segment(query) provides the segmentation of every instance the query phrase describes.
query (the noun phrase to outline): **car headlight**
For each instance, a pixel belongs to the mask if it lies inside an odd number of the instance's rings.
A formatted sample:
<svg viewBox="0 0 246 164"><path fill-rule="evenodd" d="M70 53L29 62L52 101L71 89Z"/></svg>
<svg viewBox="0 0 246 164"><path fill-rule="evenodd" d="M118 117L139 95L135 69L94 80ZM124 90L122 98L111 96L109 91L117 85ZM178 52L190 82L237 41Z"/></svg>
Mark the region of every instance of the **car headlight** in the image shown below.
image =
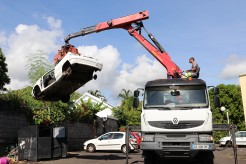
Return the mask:
<svg viewBox="0 0 246 164"><path fill-rule="evenodd" d="M202 142L210 142L214 141L214 139L212 135L199 135L199 141Z"/></svg>
<svg viewBox="0 0 246 164"><path fill-rule="evenodd" d="M142 141L145 142L153 142L154 140L154 135L142 135Z"/></svg>

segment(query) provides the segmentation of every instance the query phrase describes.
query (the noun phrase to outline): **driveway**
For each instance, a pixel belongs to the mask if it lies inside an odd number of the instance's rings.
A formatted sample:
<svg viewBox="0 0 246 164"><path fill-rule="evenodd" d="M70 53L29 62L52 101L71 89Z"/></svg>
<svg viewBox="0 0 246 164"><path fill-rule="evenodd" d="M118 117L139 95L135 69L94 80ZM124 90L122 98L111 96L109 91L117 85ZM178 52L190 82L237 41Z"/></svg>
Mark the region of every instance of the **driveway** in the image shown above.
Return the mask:
<svg viewBox="0 0 246 164"><path fill-rule="evenodd" d="M81 151L77 152L69 152L69 153L67 158L63 158L50 160L35 162L19 162L22 163L27 163L48 164L74 164L79 163L84 164L82 163L89 164L126 164L126 155L120 152L106 152L104 151L92 153L88 153L84 151ZM234 164L234 157L233 155L234 153L232 148L229 148L223 151L216 151L214 152L215 158L215 164ZM141 156L141 151L137 152L134 152L129 154L128 164L144 164L143 159ZM238 148L238 164L245 164L246 162L246 148ZM172 161L174 160L170 161L166 161L166 163L164 164L181 164L179 163L186 164L196 164L189 161L180 160Z"/></svg>

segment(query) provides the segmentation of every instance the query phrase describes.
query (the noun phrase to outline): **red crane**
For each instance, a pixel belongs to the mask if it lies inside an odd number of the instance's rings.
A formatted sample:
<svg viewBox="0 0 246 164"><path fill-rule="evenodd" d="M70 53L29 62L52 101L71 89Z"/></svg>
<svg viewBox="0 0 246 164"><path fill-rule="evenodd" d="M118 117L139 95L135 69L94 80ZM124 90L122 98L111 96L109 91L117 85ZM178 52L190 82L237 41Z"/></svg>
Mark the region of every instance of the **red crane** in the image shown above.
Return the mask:
<svg viewBox="0 0 246 164"><path fill-rule="evenodd" d="M54 63L56 64L65 56L67 52L72 52L79 55L78 51L75 47L70 44L69 45L69 40L73 38L103 31L107 30L120 28L128 31L129 34L133 37L159 61L167 70L167 74L169 78L180 78L182 73L182 70L172 61L170 56L169 55L162 47L152 34L147 32L143 25L142 20L148 19L149 15L148 11L142 11L137 13L122 17L104 22L96 24L96 25L85 28L84 27L81 31L70 34L65 38L65 46L63 46L61 50L59 50L57 54L54 58ZM154 44L154 45L148 41L142 34L141 36L141 31L142 27L145 30L151 40Z"/></svg>

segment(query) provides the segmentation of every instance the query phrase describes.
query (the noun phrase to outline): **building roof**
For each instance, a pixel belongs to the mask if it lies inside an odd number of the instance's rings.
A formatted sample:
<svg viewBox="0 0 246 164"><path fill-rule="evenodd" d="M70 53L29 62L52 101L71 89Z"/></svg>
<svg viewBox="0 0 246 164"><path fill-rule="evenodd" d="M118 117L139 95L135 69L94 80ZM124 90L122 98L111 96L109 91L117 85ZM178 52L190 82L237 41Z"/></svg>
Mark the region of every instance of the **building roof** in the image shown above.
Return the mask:
<svg viewBox="0 0 246 164"><path fill-rule="evenodd" d="M102 98L99 98L90 94L90 93L87 92L85 93L79 98L74 102L77 104L79 104L81 99L84 101L88 101L90 98L92 102L95 103L101 103L103 102L102 106L107 108L105 108L105 109L101 111L96 114L97 116L103 118L103 117L117 119L113 117L112 108L114 107L108 104L109 103L104 102Z"/></svg>

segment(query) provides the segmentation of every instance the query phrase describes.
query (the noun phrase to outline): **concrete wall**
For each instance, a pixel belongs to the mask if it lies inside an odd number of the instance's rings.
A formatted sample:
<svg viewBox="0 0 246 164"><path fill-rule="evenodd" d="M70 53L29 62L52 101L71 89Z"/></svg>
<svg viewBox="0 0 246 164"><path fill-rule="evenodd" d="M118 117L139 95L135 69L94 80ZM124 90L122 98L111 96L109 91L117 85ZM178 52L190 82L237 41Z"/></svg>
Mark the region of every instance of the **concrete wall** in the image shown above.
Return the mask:
<svg viewBox="0 0 246 164"><path fill-rule="evenodd" d="M97 117L97 123L94 125L83 123L66 123L63 125L67 128L68 144L68 150L71 151L79 150L83 150L83 143L87 140L95 138L105 133L106 132L114 131L118 131L118 124L117 120L111 119L109 118L105 121L104 122L101 118Z"/></svg>
<svg viewBox="0 0 246 164"><path fill-rule="evenodd" d="M23 113L12 110L10 109L12 108L11 104L1 102L0 105L0 154L2 154L5 150L7 145L17 143L18 130L22 129L22 128L30 125L29 120L28 122L28 117Z"/></svg>
<svg viewBox="0 0 246 164"><path fill-rule="evenodd" d="M69 151L76 150L83 150L83 144L86 140L94 138L106 132L113 131L118 131L118 124L117 120L112 119L108 118L105 122L101 118L97 117L97 123L94 125L92 125L84 123L68 123L62 124L67 128L68 142L68 147ZM2 153L9 144L17 144L18 140L18 131L23 128L27 126L30 126L32 124L28 121L28 117L23 113L18 112L15 110L9 110L13 108L12 107L11 104L5 103L0 102L0 154Z"/></svg>
<svg viewBox="0 0 246 164"><path fill-rule="evenodd" d="M244 111L245 123L246 126L246 74L243 74L239 76L240 80L241 91L243 104Z"/></svg>

